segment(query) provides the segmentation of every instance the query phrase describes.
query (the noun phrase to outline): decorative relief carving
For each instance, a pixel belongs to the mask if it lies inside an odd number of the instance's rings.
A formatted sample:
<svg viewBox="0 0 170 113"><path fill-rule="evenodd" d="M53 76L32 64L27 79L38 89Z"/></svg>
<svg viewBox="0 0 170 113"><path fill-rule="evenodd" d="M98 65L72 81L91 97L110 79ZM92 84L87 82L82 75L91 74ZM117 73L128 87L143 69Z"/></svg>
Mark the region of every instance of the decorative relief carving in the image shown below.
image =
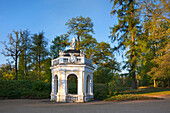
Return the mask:
<svg viewBox="0 0 170 113"><path fill-rule="evenodd" d="M77 59L75 55L73 54L75 53L70 53L70 62L73 63L77 63Z"/></svg>

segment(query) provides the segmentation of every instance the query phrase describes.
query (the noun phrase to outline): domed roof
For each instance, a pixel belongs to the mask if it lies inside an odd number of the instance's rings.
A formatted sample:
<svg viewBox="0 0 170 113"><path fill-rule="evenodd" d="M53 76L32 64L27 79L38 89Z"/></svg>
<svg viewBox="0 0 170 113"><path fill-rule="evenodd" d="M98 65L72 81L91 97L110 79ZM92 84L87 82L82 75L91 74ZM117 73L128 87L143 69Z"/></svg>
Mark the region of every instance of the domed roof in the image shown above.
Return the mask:
<svg viewBox="0 0 170 113"><path fill-rule="evenodd" d="M80 50L73 49L69 49L69 50L64 51L64 53L80 53Z"/></svg>

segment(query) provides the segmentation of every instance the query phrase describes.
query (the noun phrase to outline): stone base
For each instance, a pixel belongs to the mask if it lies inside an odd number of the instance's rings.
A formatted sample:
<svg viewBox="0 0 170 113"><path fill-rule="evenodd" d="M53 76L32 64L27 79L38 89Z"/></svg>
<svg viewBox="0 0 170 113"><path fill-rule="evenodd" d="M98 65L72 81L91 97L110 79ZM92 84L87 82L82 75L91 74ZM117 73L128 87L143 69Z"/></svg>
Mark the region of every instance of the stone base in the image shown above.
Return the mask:
<svg viewBox="0 0 170 113"><path fill-rule="evenodd" d="M56 95L53 94L55 93L51 93L51 101L56 101L57 97L56 99Z"/></svg>
<svg viewBox="0 0 170 113"><path fill-rule="evenodd" d="M83 95L74 95L70 94L66 95L62 95L56 94L58 95L51 94L51 101L62 102L87 102L91 100L93 100L93 95L85 95L87 96Z"/></svg>

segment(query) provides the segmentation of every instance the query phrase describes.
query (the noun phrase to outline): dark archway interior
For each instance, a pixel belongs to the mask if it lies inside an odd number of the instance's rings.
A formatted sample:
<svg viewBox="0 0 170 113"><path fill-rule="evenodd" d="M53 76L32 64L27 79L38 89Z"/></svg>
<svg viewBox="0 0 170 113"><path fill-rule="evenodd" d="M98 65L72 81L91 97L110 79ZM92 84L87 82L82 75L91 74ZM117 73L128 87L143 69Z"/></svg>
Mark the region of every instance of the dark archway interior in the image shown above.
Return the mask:
<svg viewBox="0 0 170 113"><path fill-rule="evenodd" d="M57 95L58 89L58 76L57 75L55 77L54 84L56 87L55 92Z"/></svg>
<svg viewBox="0 0 170 113"><path fill-rule="evenodd" d="M90 88L89 90L90 86L89 87L90 83L90 76L88 74L86 81L86 94L87 94L91 93L89 92Z"/></svg>
<svg viewBox="0 0 170 113"><path fill-rule="evenodd" d="M67 78L67 92L70 94L77 94L78 90L77 91L78 85L78 80L76 79L78 79L76 75L74 74L70 74Z"/></svg>

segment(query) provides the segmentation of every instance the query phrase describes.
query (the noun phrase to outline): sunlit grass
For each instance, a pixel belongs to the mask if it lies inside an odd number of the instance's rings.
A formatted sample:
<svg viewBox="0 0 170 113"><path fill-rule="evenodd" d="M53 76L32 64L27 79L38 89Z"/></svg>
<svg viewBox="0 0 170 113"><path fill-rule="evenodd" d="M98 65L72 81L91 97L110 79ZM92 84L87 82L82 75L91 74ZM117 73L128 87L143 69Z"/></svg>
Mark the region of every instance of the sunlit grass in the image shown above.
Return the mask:
<svg viewBox="0 0 170 113"><path fill-rule="evenodd" d="M158 95L159 96L164 95L170 95L170 88L161 88L145 87L140 87L137 89L129 89L131 88L121 89L121 90L118 95L112 96L104 100L109 101L120 101L135 100L142 100L155 99L159 99L153 96Z"/></svg>
<svg viewBox="0 0 170 113"><path fill-rule="evenodd" d="M148 93L140 94L141 95L170 95L170 91L162 91L158 92Z"/></svg>
<svg viewBox="0 0 170 113"><path fill-rule="evenodd" d="M122 91L118 92L121 94L135 94L150 95L161 95L159 94L164 95L169 95L170 93L170 88L160 88L146 87L140 87L137 89L126 89Z"/></svg>
<svg viewBox="0 0 170 113"><path fill-rule="evenodd" d="M119 95L113 96L104 100L109 101L123 101L136 100L143 100L154 99L158 99L155 97L150 97L138 95L132 94L121 94L123 95Z"/></svg>

